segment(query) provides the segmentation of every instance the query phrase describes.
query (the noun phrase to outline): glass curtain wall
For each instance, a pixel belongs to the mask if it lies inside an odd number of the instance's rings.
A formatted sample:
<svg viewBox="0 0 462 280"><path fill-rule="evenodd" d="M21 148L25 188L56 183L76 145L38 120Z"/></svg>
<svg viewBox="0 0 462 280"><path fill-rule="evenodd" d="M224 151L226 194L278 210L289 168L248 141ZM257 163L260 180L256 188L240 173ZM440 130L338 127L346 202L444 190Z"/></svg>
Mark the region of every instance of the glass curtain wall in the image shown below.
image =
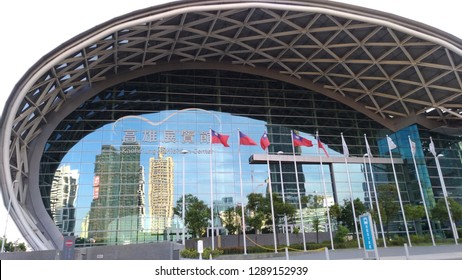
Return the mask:
<svg viewBox="0 0 462 280"><path fill-rule="evenodd" d="M214 226L219 234L233 234L226 225L225 213L238 210L241 205L247 205L249 194L259 194L267 198L270 187L280 199L284 188L285 197L299 212L297 188L303 197L302 209L306 232L313 231L313 217L321 217L322 224L321 231L327 231L326 208L336 203L342 205L352 198L361 200L367 207L375 195L369 196L367 185L372 175L362 160L348 165L352 191L351 196L345 163L322 162L297 163L296 169L293 161L262 163L250 161L251 155L267 153L259 146L260 139L266 131L270 144L267 151L271 155L291 155L327 158L325 152L319 148L315 135L317 130L330 158L343 158L340 132L344 134L351 157L362 159L367 152L364 137L366 133L373 157L389 157L388 151L383 148L385 135L390 134L400 148L393 151L396 158L405 160L395 165L402 197L405 202L418 201L413 164L409 160L409 147L402 139L407 139L407 131L394 134L361 114L320 94L282 82L240 73L206 70L190 70L155 74L120 84L104 91L88 100L61 122L47 143L41 163L40 188L44 205L56 223L72 225L61 229L64 235L76 235L85 245L128 244L181 239L184 225L182 217L182 199L185 194L187 205L202 202L206 209L213 204ZM409 129L422 150L418 160L429 204L434 204L433 191L439 196L432 163L424 152L417 126ZM446 169L450 191L460 197L460 144L448 153L448 164L457 168ZM394 175L389 164L373 164L373 175L377 186L394 183ZM292 147L291 130L313 143L312 147ZM210 144L210 129L228 138L227 147L221 143ZM197 232L188 227L187 238L210 233L210 216L209 223ZM258 145L239 145L238 130L252 139ZM271 222L257 229L248 225L248 232L272 232ZM300 219L297 213L290 221L292 229L300 229ZM398 216L391 226L393 231L400 233L402 222ZM74 187L59 183L61 177L73 180ZM57 205L69 211L57 210ZM245 194L241 198L241 186Z"/></svg>

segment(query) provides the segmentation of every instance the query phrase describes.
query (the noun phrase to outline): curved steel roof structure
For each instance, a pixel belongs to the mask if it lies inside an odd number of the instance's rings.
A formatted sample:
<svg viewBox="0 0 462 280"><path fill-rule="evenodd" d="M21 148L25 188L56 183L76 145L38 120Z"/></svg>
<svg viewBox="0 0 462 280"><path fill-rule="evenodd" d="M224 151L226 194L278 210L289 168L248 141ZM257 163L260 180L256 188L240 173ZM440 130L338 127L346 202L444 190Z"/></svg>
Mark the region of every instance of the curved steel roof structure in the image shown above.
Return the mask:
<svg viewBox="0 0 462 280"><path fill-rule="evenodd" d="M448 134L460 134L462 123L462 40L439 30L407 19L377 11L329 1L180 1L136 11L110 20L67 41L46 55L31 68L16 85L6 104L1 122L2 134L0 141L2 152L0 177L5 206L12 196L12 215L22 233L33 248L39 250L62 247L61 236L45 212L37 186L38 167L45 142L62 119L86 100L112 85L151 73L179 69L222 69L255 74L285 81L316 91L356 109L393 131L415 123L432 130Z"/></svg>

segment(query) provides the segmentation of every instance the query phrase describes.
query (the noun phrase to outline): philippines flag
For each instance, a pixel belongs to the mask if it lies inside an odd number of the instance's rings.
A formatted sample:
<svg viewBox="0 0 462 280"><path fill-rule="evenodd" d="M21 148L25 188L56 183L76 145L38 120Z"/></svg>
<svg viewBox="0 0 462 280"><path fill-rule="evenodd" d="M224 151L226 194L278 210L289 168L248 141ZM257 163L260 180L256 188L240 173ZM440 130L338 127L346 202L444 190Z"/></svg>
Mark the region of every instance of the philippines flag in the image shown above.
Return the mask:
<svg viewBox="0 0 462 280"><path fill-rule="evenodd" d="M293 132L292 131L293 144L295 147L300 146L312 147L313 145L311 141L298 135Z"/></svg>
<svg viewBox="0 0 462 280"><path fill-rule="evenodd" d="M260 145L263 150L266 150L269 145L270 145L270 141L269 140L266 132L264 132L264 133L260 140Z"/></svg>
<svg viewBox="0 0 462 280"><path fill-rule="evenodd" d="M223 135L218 133L213 130L211 130L211 143L213 144L217 143L221 144L226 147L230 147L229 146L227 142L229 137L228 135Z"/></svg>
<svg viewBox="0 0 462 280"><path fill-rule="evenodd" d="M252 139L240 131L239 132L239 144L242 145L257 145Z"/></svg>

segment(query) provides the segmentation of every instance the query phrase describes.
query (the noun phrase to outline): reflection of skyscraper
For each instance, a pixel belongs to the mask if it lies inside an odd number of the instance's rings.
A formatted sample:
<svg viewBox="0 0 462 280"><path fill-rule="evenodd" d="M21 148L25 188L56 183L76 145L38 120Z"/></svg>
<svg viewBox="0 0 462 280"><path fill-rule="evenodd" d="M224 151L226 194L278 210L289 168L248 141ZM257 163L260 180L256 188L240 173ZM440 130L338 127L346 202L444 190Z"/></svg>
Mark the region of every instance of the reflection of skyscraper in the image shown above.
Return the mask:
<svg viewBox="0 0 462 280"><path fill-rule="evenodd" d="M291 143L291 130L285 127L279 126L267 126L271 144L269 147L269 152L275 154L281 150L285 155L293 155L292 145L287 145L284 143ZM295 174L295 167L293 162L285 163L281 163L285 194L287 202L297 203L298 199L297 188L297 182ZM278 164L270 164L271 178L273 192L281 195L282 191L280 172ZM303 197L306 191L305 186L305 176L303 172L302 164L297 163L298 182L300 193ZM301 155L302 151L301 147L295 147L295 155Z"/></svg>
<svg viewBox="0 0 462 280"><path fill-rule="evenodd" d="M140 164L140 147L138 143L134 142L124 142L121 147L120 152L114 147L110 145L103 145L101 154L96 155L93 199L89 216L88 236L100 242L115 244L120 243L130 243L135 242L139 232L143 228L142 219L144 205L143 194L144 196L143 170Z"/></svg>
<svg viewBox="0 0 462 280"><path fill-rule="evenodd" d="M163 152L164 148L160 147L158 159L150 158L149 171L149 198L150 206L149 206L151 218L151 232L157 234L162 234L166 228L170 226L173 213L173 202L174 180L174 165L172 157L164 157Z"/></svg>
<svg viewBox="0 0 462 280"><path fill-rule="evenodd" d="M75 202L78 189L78 182L79 174L78 170L71 170L69 165L65 165L60 167L56 170L51 189L50 198L50 208L53 220L63 235L72 235L75 227Z"/></svg>

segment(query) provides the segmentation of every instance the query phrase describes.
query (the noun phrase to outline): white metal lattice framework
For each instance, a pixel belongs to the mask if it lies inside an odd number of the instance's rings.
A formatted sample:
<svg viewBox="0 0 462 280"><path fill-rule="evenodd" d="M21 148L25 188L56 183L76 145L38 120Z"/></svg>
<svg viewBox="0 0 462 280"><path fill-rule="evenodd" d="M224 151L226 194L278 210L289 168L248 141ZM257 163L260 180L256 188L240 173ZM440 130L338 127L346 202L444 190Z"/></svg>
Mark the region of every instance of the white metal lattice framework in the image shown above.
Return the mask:
<svg viewBox="0 0 462 280"><path fill-rule="evenodd" d="M389 14L328 1L183 1L137 11L102 24L68 41L51 52L33 66L16 85L6 105L1 124L3 133L0 140L2 151L0 175L5 205L12 195L12 216L27 240L34 249L60 248L61 236L45 212L37 185L38 168L34 167L43 149L44 142L58 122L71 110L96 93L118 81L172 68L219 67L231 70L250 72L291 82L316 90L363 113L392 130L416 123L439 132L460 134L462 122L462 43L460 39L428 26Z"/></svg>

